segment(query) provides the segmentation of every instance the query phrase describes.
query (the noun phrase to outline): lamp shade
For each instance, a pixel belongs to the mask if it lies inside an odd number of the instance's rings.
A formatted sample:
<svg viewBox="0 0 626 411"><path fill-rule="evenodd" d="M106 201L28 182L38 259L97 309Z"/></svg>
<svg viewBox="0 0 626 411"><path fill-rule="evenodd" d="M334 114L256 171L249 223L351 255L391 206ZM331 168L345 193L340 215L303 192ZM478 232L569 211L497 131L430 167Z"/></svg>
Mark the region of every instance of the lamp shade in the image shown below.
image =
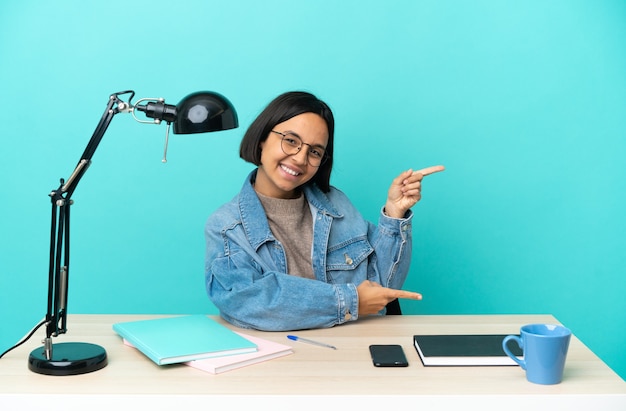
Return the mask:
<svg viewBox="0 0 626 411"><path fill-rule="evenodd" d="M219 93L204 91L190 94L181 100L176 107L176 119L173 125L173 132L176 134L187 134L208 132L232 129L238 127L238 120L236 112L230 101Z"/></svg>

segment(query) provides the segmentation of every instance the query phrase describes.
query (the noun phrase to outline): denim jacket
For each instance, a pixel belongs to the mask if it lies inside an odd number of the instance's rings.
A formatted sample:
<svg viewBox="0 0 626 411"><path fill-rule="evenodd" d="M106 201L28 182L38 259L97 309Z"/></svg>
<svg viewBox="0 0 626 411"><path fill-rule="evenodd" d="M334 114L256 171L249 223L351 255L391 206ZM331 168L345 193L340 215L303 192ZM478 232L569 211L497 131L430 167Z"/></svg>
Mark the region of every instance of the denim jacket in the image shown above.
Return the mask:
<svg viewBox="0 0 626 411"><path fill-rule="evenodd" d="M286 256L283 246L272 234L263 208L254 190L252 183L256 176L256 169L247 178L239 194L210 216L205 226L206 248L205 272L207 294L225 320L239 327L275 331L329 327L358 319L358 296L356 287L367 279L390 288L401 289L408 273L412 248L411 222L413 215L410 209L403 220L385 216L381 209L378 226L366 221L342 192L332 187L329 193L323 193L315 184L304 185L303 191L311 209L313 220L312 261L315 280L289 275L286 271Z"/></svg>

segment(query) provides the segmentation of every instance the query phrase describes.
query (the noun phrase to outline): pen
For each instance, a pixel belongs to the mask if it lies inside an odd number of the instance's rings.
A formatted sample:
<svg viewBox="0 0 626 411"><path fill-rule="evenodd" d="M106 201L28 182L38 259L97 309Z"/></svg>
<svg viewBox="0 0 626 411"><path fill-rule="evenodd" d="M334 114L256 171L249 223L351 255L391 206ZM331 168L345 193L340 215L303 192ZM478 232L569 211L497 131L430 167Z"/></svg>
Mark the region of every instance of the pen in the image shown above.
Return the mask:
<svg viewBox="0 0 626 411"><path fill-rule="evenodd" d="M335 350L337 349L335 346L328 344L308 339L300 337L293 335L287 335L287 338L294 341L298 341L307 343L324 347L330 348Z"/></svg>

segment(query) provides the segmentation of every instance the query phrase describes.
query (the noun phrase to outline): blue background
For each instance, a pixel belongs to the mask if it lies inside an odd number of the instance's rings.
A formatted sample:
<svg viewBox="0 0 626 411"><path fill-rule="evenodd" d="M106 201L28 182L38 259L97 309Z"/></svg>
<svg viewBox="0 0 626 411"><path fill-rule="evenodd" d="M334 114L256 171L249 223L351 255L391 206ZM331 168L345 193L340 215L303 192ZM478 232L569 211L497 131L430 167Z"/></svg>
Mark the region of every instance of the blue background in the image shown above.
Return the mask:
<svg viewBox="0 0 626 411"><path fill-rule="evenodd" d="M217 313L203 291L204 222L210 213L237 193L251 166L238 158L238 144L246 128L263 107L280 92L297 89L311 91L329 103L337 117L334 184L344 190L368 219L376 219L391 179L405 169L445 164L447 171L426 178L422 201L416 206L414 259L406 288L424 293L423 302L402 301L406 314L552 313L624 378L626 374L626 275L626 212L626 2L621 0L483 1L372 1L368 0L264 1L109 1L105 2L20 0L0 4L1 159L0 278L0 350L7 349L35 325L45 314L50 216L49 192L72 173L112 93L133 88L140 97L163 97L172 105L190 92L207 89L225 94L238 109L240 129L204 135L171 136L168 164L161 163L165 126L139 124L129 115L116 116L73 197L72 262L69 309L73 313Z"/></svg>

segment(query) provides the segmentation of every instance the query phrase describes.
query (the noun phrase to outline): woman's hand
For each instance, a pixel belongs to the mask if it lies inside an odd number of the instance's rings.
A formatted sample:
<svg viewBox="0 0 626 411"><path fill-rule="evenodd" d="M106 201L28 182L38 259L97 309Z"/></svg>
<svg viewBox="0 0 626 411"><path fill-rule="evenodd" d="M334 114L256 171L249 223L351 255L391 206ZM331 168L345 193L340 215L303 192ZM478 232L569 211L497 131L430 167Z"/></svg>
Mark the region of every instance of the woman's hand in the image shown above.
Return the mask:
<svg viewBox="0 0 626 411"><path fill-rule="evenodd" d="M421 190L423 177L434 173L443 171L446 167L439 165L415 171L411 169L405 171L393 180L388 192L387 201L385 207L385 214L394 218L403 218L408 210L418 202L421 198Z"/></svg>
<svg viewBox="0 0 626 411"><path fill-rule="evenodd" d="M418 293L407 291L394 289L383 287L378 283L367 280L357 286L357 290L359 302L358 305L359 317L378 313L390 302L395 299L400 298L419 300L422 300L422 295Z"/></svg>

